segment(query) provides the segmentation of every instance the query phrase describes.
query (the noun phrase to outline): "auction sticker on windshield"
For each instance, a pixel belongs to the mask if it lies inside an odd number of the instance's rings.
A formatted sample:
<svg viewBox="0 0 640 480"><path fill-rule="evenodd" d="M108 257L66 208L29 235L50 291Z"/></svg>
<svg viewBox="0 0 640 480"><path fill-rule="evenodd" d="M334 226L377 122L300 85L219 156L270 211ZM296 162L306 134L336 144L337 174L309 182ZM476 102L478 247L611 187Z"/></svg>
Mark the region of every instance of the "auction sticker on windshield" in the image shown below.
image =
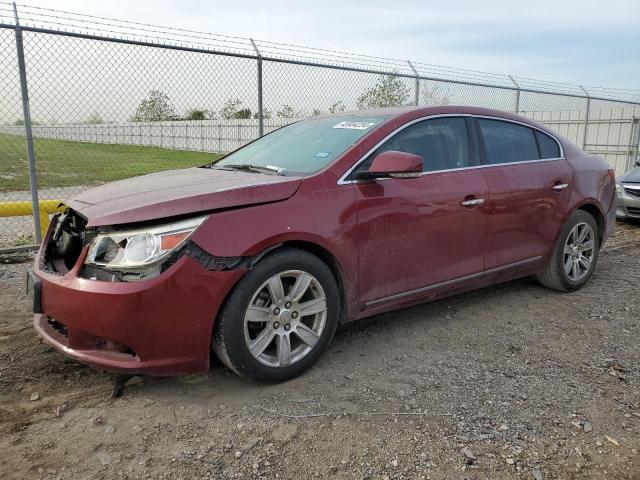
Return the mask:
<svg viewBox="0 0 640 480"><path fill-rule="evenodd" d="M335 125L333 128L351 129L364 130L376 124L375 123L369 122L343 121Z"/></svg>

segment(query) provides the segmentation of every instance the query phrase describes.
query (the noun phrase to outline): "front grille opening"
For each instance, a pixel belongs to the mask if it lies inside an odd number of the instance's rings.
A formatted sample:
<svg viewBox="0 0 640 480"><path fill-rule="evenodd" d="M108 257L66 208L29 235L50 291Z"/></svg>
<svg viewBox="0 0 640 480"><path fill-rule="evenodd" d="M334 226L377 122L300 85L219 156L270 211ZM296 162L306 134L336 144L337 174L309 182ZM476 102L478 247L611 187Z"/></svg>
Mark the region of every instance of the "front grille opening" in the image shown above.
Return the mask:
<svg viewBox="0 0 640 480"><path fill-rule="evenodd" d="M62 335L66 338L68 338L68 331L67 326L51 318L48 318L48 324L57 332Z"/></svg>
<svg viewBox="0 0 640 480"><path fill-rule="evenodd" d="M640 198L640 190L633 189L629 188L625 188L624 190L626 194L638 198Z"/></svg>
<svg viewBox="0 0 640 480"><path fill-rule="evenodd" d="M640 208L632 207L627 207L628 212L635 215L640 215Z"/></svg>
<svg viewBox="0 0 640 480"><path fill-rule="evenodd" d="M65 213L61 214L57 217L54 230L51 235L45 251L45 269L57 273L64 274L71 270L76 263L82 250L85 239L85 232L86 220L69 208Z"/></svg>
<svg viewBox="0 0 640 480"><path fill-rule="evenodd" d="M122 343L112 340L101 337L95 337L95 345L97 350L102 350L124 354L134 357L136 356L136 353L128 346Z"/></svg>

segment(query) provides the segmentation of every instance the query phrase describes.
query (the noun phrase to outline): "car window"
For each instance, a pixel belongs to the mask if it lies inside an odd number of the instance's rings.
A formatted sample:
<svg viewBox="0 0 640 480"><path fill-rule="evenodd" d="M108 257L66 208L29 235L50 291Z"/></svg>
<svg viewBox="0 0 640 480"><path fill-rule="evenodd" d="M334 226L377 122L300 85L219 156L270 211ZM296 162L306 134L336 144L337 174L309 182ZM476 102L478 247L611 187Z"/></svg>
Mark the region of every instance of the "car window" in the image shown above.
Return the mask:
<svg viewBox="0 0 640 480"><path fill-rule="evenodd" d="M375 157L381 153L390 150L411 153L423 157L423 171L434 171L460 168L469 166L469 142L467 133L466 120L462 117L445 117L421 121L406 128L397 133L374 152L365 163L364 168L368 168Z"/></svg>
<svg viewBox="0 0 640 480"><path fill-rule="evenodd" d="M496 164L518 162L540 159L537 144L533 129L519 124L504 121L488 119L479 119L479 123L482 136L484 143L486 155L486 160L488 164Z"/></svg>
<svg viewBox="0 0 640 480"><path fill-rule="evenodd" d="M557 158L561 157L559 145L556 140L555 140L548 135L540 131L536 130L535 133L539 148L540 152L540 158L544 159Z"/></svg>
<svg viewBox="0 0 640 480"><path fill-rule="evenodd" d="M384 117L343 116L311 118L286 126L264 136L226 156L215 164L218 168L236 165L248 165L275 170L285 175L307 175L315 173L328 165L362 137L373 130L384 121Z"/></svg>

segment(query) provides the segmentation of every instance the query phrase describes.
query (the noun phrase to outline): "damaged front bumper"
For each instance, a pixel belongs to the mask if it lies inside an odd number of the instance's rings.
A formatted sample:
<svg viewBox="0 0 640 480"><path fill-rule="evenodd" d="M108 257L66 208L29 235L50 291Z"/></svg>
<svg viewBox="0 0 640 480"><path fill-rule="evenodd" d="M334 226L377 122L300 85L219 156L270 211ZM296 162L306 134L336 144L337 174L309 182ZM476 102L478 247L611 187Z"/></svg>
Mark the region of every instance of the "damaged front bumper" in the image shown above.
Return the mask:
<svg viewBox="0 0 640 480"><path fill-rule="evenodd" d="M62 274L47 269L45 255L54 225L52 225L36 258L31 283L38 285L35 302L39 307L34 314L34 327L44 340L60 351L81 362L103 369L132 374L173 375L208 371L209 366L210 344L214 322L222 302L229 291L247 270L240 265L229 270L215 270L203 265L203 260L215 263L215 257L210 257L194 244L163 272L151 278L128 282L112 278L102 279L83 278L82 271L87 250L85 245L70 269Z"/></svg>

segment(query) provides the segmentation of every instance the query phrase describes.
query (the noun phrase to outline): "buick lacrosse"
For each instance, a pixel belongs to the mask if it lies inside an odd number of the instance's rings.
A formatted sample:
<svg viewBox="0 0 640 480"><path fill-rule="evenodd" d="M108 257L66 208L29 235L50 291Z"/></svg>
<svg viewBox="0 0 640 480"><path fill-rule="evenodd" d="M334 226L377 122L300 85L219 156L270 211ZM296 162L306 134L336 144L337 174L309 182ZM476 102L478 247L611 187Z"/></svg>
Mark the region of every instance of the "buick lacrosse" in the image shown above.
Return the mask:
<svg viewBox="0 0 640 480"><path fill-rule="evenodd" d="M582 287L593 273L600 248L613 229L616 214L614 173L605 161L583 151L538 123L509 113L470 107L433 107L365 111L308 119L283 127L207 165L132 178L91 189L66 202L68 209L53 219L27 280L37 332L51 345L79 361L103 369L134 374L166 375L208 371L212 352L239 376L275 382L297 376L319 359L340 324L417 303L531 275L551 289L568 292Z"/></svg>

